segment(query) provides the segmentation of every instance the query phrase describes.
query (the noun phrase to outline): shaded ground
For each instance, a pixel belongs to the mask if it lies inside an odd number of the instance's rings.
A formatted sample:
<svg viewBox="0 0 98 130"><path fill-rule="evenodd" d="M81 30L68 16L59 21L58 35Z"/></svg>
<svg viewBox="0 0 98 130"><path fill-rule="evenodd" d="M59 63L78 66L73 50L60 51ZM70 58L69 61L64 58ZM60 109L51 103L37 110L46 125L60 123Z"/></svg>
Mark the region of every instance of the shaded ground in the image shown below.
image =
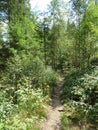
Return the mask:
<svg viewBox="0 0 98 130"><path fill-rule="evenodd" d="M63 111L63 104L62 106L60 98L62 91L62 87L64 82L64 78L62 77L61 77L58 82L57 85L56 89L55 87L55 92L52 100L52 104L50 107L49 105L48 112L49 117L48 118L44 123L41 130L60 130L61 128L61 114Z"/></svg>

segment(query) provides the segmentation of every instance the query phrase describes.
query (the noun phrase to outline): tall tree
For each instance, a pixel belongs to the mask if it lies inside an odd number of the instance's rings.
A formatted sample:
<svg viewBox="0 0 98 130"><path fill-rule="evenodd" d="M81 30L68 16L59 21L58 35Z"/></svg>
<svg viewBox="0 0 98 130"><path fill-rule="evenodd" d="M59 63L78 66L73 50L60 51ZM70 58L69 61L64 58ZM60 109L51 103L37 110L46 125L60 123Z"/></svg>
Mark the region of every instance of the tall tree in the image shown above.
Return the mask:
<svg viewBox="0 0 98 130"><path fill-rule="evenodd" d="M89 17L90 2L88 1L81 0L77 1L78 0L74 0L71 3L72 8L73 6L73 16L77 17L75 18L73 22L75 23L75 32L76 32L74 36L75 42L73 45L74 46L75 54L74 63L75 61L75 66L77 66L81 69L83 69L88 66L90 65L89 62L92 55L91 53L95 52L93 50L94 46L93 41L88 41L90 40L89 37L90 39L89 35L94 36L92 33L90 24L89 24L92 20L91 21L91 17ZM70 21L72 22L71 19ZM94 4L94 1L93 2ZM93 8L93 5L92 6Z"/></svg>
<svg viewBox="0 0 98 130"><path fill-rule="evenodd" d="M62 0L52 0L50 5L49 7L50 17L49 15L50 23L50 33L49 37L50 41L49 44L49 48L48 52L50 60L50 63L53 69L57 69L60 65L60 63L62 67L62 51L61 53L62 49L61 50L62 46L63 44L64 46L65 37L66 21L64 17L65 13L64 4Z"/></svg>

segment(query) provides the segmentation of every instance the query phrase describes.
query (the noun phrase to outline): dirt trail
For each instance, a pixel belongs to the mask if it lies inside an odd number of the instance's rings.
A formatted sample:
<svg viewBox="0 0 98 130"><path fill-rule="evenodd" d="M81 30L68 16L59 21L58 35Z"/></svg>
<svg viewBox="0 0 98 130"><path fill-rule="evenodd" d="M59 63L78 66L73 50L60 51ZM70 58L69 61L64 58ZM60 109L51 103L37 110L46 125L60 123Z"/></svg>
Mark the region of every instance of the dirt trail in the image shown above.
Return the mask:
<svg viewBox="0 0 98 130"><path fill-rule="evenodd" d="M52 100L52 104L50 107L49 105L48 112L49 117L48 118L43 125L42 129L40 130L60 130L61 128L61 114L63 111L63 104L62 106L60 98L62 91L62 87L64 82L64 78L62 77L61 77L58 82L57 85L56 89L55 87L55 92Z"/></svg>

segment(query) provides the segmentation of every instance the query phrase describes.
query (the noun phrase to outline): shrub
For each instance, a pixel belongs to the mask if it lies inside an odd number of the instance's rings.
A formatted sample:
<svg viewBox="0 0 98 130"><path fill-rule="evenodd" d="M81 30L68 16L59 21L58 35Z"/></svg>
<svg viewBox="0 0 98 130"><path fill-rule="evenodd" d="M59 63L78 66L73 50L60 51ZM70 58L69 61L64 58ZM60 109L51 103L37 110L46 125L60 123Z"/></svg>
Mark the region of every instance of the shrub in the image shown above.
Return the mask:
<svg viewBox="0 0 98 130"><path fill-rule="evenodd" d="M50 87L50 91L49 89L51 96L54 92L54 88L56 87L59 76L59 74L54 71L50 68L48 67L45 72L45 81Z"/></svg>
<svg viewBox="0 0 98 130"><path fill-rule="evenodd" d="M62 121L62 130L71 130L71 126L70 121L66 115L65 112L64 115L63 113L61 117Z"/></svg>
<svg viewBox="0 0 98 130"><path fill-rule="evenodd" d="M28 87L29 88L25 88L21 86L19 90L17 91L18 97L18 103L17 105L12 103L6 96L5 98L1 103L0 101L0 130L5 130L3 129L12 130L29 130L34 129L32 130L37 130L39 129L38 124L39 120L40 120L47 116L46 110L47 102L48 98L47 97L43 97L42 91L39 88L38 90L34 90ZM6 93L4 94L6 95Z"/></svg>
<svg viewBox="0 0 98 130"><path fill-rule="evenodd" d="M39 129L39 125L38 122L44 118L47 117L46 108L48 103L50 103L50 99L49 97L53 91L53 90L56 85L57 80L59 76L51 68L47 67L46 69L43 63L37 56L35 57L30 56L22 54L20 56L16 54L14 54L16 55L8 60L10 61L7 61L7 69L5 73L3 74L2 75L2 89L0 92L0 107L1 105L0 112L0 130L5 130L3 129L10 130L29 130L34 129L32 130L37 130ZM47 88L46 90L46 86L48 86Z"/></svg>
<svg viewBox="0 0 98 130"><path fill-rule="evenodd" d="M98 69L97 67L89 73L83 74L82 75L75 78L74 76L73 78L73 74L64 85L66 85L64 90L67 95L68 96L66 96L69 101L69 104L67 104L69 107L72 106L73 106L74 109L72 109L72 107L71 108L71 113L70 118L72 121L72 122L83 125L84 124L85 126L85 122L91 124L97 128L98 116L97 117L98 113ZM69 90L65 89L69 86ZM70 80L71 79L73 80ZM64 99L64 96L63 97Z"/></svg>

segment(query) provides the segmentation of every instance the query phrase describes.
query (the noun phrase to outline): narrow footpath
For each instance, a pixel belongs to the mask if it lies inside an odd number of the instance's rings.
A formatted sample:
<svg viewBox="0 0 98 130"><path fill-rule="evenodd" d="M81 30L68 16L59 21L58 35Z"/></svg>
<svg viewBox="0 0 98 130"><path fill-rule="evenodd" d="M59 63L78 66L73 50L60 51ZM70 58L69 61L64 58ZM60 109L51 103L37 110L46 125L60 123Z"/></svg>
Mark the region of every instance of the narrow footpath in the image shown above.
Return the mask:
<svg viewBox="0 0 98 130"><path fill-rule="evenodd" d="M44 123L41 130L61 130L61 115L63 111L63 104L62 106L60 98L62 91L62 89L64 81L64 77L60 77L60 78L57 84L57 87L55 87L55 92L52 100L52 104L50 107L49 105L48 112L49 117L48 118Z"/></svg>

